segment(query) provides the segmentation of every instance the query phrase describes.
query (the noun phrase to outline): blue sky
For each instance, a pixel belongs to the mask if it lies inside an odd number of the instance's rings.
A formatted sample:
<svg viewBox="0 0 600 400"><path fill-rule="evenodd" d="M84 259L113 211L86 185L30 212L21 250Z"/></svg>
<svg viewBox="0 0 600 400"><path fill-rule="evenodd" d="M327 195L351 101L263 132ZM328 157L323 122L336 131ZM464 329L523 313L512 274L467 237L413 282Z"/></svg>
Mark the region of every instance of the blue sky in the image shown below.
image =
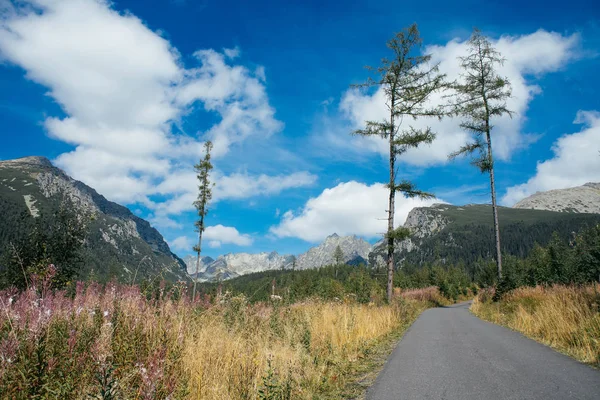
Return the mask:
<svg viewBox="0 0 600 400"><path fill-rule="evenodd" d="M381 142L355 139L348 134L366 119L380 118L383 108L380 93L350 91L349 86L367 79L366 65L376 65L386 54L385 42L399 29L417 22L428 52L451 78L459 75L456 58L464 53L464 43L475 25L481 29L507 59L500 72L511 80L514 98L508 102L516 116L495 121L498 190L503 204L510 205L536 191L574 186L600 179L600 124L597 71L600 59L600 7L593 1L575 1L553 5L546 2L439 2L402 4L397 2L275 2L153 1L39 0L28 2L0 2L0 116L3 122L1 160L30 155L45 155L73 176L153 222L180 256L189 253L194 239L192 202L196 194L192 166L201 156L202 141L210 137L215 143L215 198L208 219L204 254L214 256L230 252L278 251L282 253L300 253L332 233L357 234L373 242L384 229L386 159ZM489 202L487 179L463 161L448 162L445 157L466 138L455 119L440 122L416 121L417 126L431 125L438 134L436 143L406 154L401 161L401 175L436 193L441 200L456 204ZM400 198L397 211L400 224L412 207L431 203Z"/></svg>

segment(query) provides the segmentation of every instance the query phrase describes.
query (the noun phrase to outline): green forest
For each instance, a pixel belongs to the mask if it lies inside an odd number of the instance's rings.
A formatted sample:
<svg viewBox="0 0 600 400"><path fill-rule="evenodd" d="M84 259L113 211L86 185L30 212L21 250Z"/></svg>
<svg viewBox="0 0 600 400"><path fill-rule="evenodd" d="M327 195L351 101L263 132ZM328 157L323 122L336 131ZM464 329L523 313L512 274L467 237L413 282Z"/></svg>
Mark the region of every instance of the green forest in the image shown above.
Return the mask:
<svg viewBox="0 0 600 400"><path fill-rule="evenodd" d="M394 276L394 286L403 289L437 286L446 297L456 299L459 295L474 292L481 288L497 285L500 292L523 286L562 284L580 284L600 280L600 224L584 229L569 238L561 238L558 233L551 234L549 242L544 246L534 242L525 258L506 254L503 280L498 283L495 262L492 258L480 258L468 263L464 262L451 263L438 261L431 263L419 264L403 263ZM349 296L363 303L384 301L387 276L383 268L370 268L364 265L354 266L341 264L326 266L318 269L266 271L243 276L222 282L200 284L199 289L201 293L214 296L219 290L223 293L244 294L251 302L268 301L272 295L280 296L282 301L292 303L312 297L341 300Z"/></svg>

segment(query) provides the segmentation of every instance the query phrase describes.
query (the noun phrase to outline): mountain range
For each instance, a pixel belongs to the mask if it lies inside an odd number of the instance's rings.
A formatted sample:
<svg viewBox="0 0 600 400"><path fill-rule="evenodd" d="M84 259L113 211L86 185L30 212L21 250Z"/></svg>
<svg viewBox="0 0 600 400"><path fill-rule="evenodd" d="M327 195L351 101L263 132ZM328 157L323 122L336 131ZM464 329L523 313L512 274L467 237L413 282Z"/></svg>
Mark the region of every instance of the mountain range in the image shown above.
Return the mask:
<svg viewBox="0 0 600 400"><path fill-rule="evenodd" d="M187 271L193 277L197 277L199 281L211 281L219 279L228 279L255 272L282 269L305 269L316 268L333 263L335 249L339 246L343 254L343 262L351 264L367 263L367 259L371 246L368 242L356 236L339 236L334 233L328 237L319 245L311 248L306 252L297 256L291 255L281 255L276 252L251 254L247 253L231 253L220 256L216 259L202 256L198 275L195 274L197 257L189 256L183 259L187 265Z"/></svg>
<svg viewBox="0 0 600 400"><path fill-rule="evenodd" d="M417 265L439 262L447 263L474 262L481 258L491 258L493 248L492 211L490 205L476 204L461 206L445 204L435 204L430 207L415 208L409 212L404 226L411 230L412 237L396 245L395 257L398 267L406 262ZM600 223L600 183L588 183L580 187L537 193L517 203L514 207L499 207L503 252L517 256L525 256L535 243L546 244L555 232L562 237L566 237L586 226ZM297 256L295 269L317 268L323 265L332 264L335 248L339 245L343 252L345 264L356 264L363 263L372 267L383 266L387 257L384 240L372 246L366 241L355 236L341 237L334 233L320 244ZM254 272L278 269L290 269L293 256L274 253L234 253L221 256L215 260L203 258L199 280L212 281L218 276L227 279ZM190 272L195 268L195 258L185 259Z"/></svg>
<svg viewBox="0 0 600 400"><path fill-rule="evenodd" d="M46 212L49 216L61 205L61 199L67 197L74 206L77 214L93 216L84 245L82 278L92 275L102 280L114 277L125 282L160 276L168 281L189 280L184 262L172 252L161 234L146 221L136 216L127 208L108 200L88 186L71 178L44 157L27 157L14 160L0 161L0 257L6 250L8 245L20 234L28 234L20 231L25 225L22 218L34 219Z"/></svg>
<svg viewBox="0 0 600 400"><path fill-rule="evenodd" d="M227 279L259 271L286 269L310 269L333 263L335 250L339 245L345 263L355 265L363 263L372 267L383 266L386 258L385 243L381 241L372 246L366 241L355 236L330 235L320 244L297 256L275 252L251 253L229 253L215 258L203 256L196 275L196 257L188 256L183 260L173 253L159 232L146 221L136 216L127 208L109 201L90 187L71 178L43 157L27 157L15 160L0 161L0 257L14 237L22 217L35 219L43 213L50 213L58 207L62 196L67 196L81 214L90 214L94 216L85 245L83 278L92 275L105 279L115 277L122 281L160 276L169 281L184 280L195 277L200 281ZM395 253L398 264L474 262L481 258L490 258L493 246L492 214L490 205L475 204L463 206L435 204L430 207L415 208L409 213L404 226L411 230L412 237L397 245ZM537 193L517 203L514 208L500 207L499 214L503 252L523 257L536 243L543 244L548 242L554 232L563 237L571 236L583 227L600 223L600 183L588 183L583 186Z"/></svg>

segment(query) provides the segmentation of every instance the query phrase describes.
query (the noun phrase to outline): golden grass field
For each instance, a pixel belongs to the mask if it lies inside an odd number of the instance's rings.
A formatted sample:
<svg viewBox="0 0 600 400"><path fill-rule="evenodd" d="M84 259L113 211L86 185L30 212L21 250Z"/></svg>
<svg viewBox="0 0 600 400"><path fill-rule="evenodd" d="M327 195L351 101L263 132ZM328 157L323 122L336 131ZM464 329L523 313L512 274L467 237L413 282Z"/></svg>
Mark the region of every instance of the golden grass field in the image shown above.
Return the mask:
<svg viewBox="0 0 600 400"><path fill-rule="evenodd" d="M79 284L74 298L67 297L65 293L31 289L21 293L6 291L0 294L0 398L28 399L33 398L180 399L288 399L343 398L357 377L356 373L371 368L369 358L379 345L399 335L430 303L426 295L408 292L398 297L392 305L359 304L353 301L324 302L317 299L289 305L259 303L250 305L244 297L226 296L219 299L204 298L193 301L178 289L149 298L140 292L139 287L110 284L103 288L94 283L87 285ZM436 290L428 288L430 296L440 297Z"/></svg>

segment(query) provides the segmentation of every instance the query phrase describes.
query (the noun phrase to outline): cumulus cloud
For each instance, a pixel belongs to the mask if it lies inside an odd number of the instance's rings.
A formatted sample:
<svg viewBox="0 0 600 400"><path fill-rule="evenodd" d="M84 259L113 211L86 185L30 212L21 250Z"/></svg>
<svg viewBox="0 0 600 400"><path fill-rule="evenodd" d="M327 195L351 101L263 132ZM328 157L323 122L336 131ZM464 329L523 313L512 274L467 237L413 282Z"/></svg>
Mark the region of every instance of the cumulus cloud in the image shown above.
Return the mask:
<svg viewBox="0 0 600 400"><path fill-rule="evenodd" d="M186 236L181 236L169 242L170 247L175 250L184 251L188 251L188 252L192 251L194 245L194 241L190 238Z"/></svg>
<svg viewBox="0 0 600 400"><path fill-rule="evenodd" d="M283 174L273 176L261 174L256 176L245 173L233 173L227 176L217 171L211 178L216 183L213 189L213 203L224 200L249 198L259 196L276 195L286 190L314 185L317 179L315 175L304 172L298 172L287 175ZM172 173L169 178L157 186L154 190L159 194L172 194L171 198L157 203L147 202L146 204L153 212L152 222L158 226L169 227L174 222L168 215L176 215L186 211L193 210L193 203L197 197L197 179L195 173L188 171L180 170Z"/></svg>
<svg viewBox="0 0 600 400"><path fill-rule="evenodd" d="M257 195L264 195L277 194L287 189L293 188L310 186L316 182L318 176L305 172L296 172L288 175L281 175L271 176L262 174L257 176L248 175L247 173L236 173L219 177L214 192L215 199L227 199L244 198Z"/></svg>
<svg viewBox="0 0 600 400"><path fill-rule="evenodd" d="M259 67L254 72L243 66L231 64L240 56L240 48L224 49L223 54L208 48L194 52L195 65L190 68L185 67L176 48L131 13L120 13L113 8L112 3L104 0L31 0L23 2L6 3L0 10L0 57L25 69L27 78L48 88L48 93L62 108L67 116L48 116L44 124L49 136L75 146L74 150L61 155L54 161L72 176L95 188L110 199L124 203L150 204L149 196L160 194L168 200L181 191L171 183L171 177L183 168L189 168L202 154L202 137L214 141L214 157L221 157L227 154L231 146L252 137L264 138L282 130L283 124L275 118L275 110L270 106L264 83L264 69ZM217 117L217 122L206 130L190 136L173 129L187 114L205 112ZM230 180L240 180L237 175ZM260 175L259 180L269 179Z"/></svg>
<svg viewBox="0 0 600 400"><path fill-rule="evenodd" d="M507 103L509 109L514 112L513 118L506 116L495 120L494 138L495 154L500 159L508 159L513 151L527 145L534 139L534 135L521 131L529 103L535 95L541 92L541 88L533 83L536 77L559 69L576 56L575 49L579 41L578 35L564 36L558 33L541 30L531 34L520 36L503 36L496 40L490 40L506 59L505 64L499 68L499 74L508 78L512 85L512 97ZM426 166L445 163L449 154L459 148L468 138L467 133L460 128L460 120L456 118L447 118L441 121L421 119L414 121L404 121L405 125L409 123L418 128L429 126L438 134L437 139L430 145L423 145L416 149L411 149L401 158L405 162L419 166ZM357 89L350 89L343 94L340 104L340 111L355 129L363 126L365 120L381 120L387 117L384 92L380 89L372 93ZM466 54L468 44L455 39L442 46L428 46L424 52L432 55L431 63L439 63L440 72L445 73L451 80L460 78L461 70L458 57ZM384 154L389 150L384 140L376 137L368 138L357 137L350 140L340 141L329 135L330 142L347 148L350 144L355 150L368 151ZM444 100L441 94L436 94L431 98L432 104L443 104Z"/></svg>
<svg viewBox="0 0 600 400"><path fill-rule="evenodd" d="M281 221L277 226L271 227L270 232L278 237L296 237L311 242L318 242L334 232L341 235L347 235L354 234L370 238L382 235L387 230L387 200L389 191L383 184L377 183L368 185L354 181L349 181L324 190L319 196L309 199L301 211L295 212L291 210L283 214ZM395 218L395 225L398 226L404 223L409 212L415 207L429 206L441 200L424 200L412 198L407 198L400 195L396 196Z"/></svg>
<svg viewBox="0 0 600 400"><path fill-rule="evenodd" d="M232 244L240 246L249 246L253 243L253 239L248 234L241 234L235 227L231 227L220 225L210 226L206 228L203 234L203 243L207 243L208 247L215 248L219 248L224 244ZM191 252L196 242L197 238L191 238L187 236L180 236L169 242L169 245L175 250Z"/></svg>
<svg viewBox="0 0 600 400"><path fill-rule="evenodd" d="M579 111L574 123L583 125L583 129L578 132L564 135L555 142L552 148L555 157L542 162L538 162L535 175L526 182L509 188L502 199L503 204L511 206L520 200L539 191L568 188L581 185L588 182L600 182L600 111Z"/></svg>
<svg viewBox="0 0 600 400"><path fill-rule="evenodd" d="M249 246L253 243L253 239L249 235L240 233L236 228L220 225L211 226L207 227L203 235L203 239L209 240L209 247L219 247L223 244L232 244L240 246Z"/></svg>

